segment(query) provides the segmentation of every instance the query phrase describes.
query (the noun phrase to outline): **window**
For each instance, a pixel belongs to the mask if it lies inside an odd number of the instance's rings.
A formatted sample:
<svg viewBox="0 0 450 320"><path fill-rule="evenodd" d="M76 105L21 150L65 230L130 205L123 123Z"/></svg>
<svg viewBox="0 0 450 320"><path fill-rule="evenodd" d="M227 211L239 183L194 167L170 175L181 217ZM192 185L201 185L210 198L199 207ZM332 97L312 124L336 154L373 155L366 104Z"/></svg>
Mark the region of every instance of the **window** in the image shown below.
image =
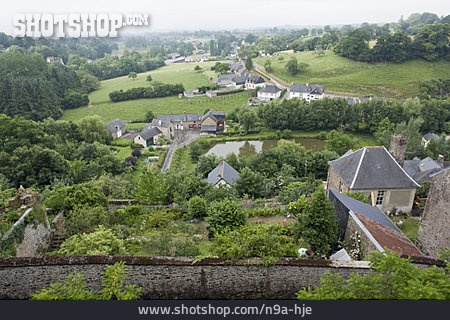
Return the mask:
<svg viewBox="0 0 450 320"><path fill-rule="evenodd" d="M382 205L384 200L385 192L386 191L378 191L376 201L376 205Z"/></svg>

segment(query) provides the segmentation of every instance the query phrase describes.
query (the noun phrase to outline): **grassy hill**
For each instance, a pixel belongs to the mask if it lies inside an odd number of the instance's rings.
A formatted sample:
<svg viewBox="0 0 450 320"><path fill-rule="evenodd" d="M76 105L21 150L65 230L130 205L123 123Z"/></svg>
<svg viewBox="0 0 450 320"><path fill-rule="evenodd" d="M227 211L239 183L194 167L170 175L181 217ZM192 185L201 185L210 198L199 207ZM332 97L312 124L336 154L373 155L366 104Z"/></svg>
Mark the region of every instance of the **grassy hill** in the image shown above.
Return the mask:
<svg viewBox="0 0 450 320"><path fill-rule="evenodd" d="M330 51L325 51L324 55L319 57L313 52L285 53L270 58L272 65L272 74L281 79L290 82L324 84L327 91L355 94L360 96L367 95L392 98L404 98L419 94L418 81L442 78L448 78L450 71L450 63L445 61L431 62L420 60L414 60L399 64L383 63L371 64L350 60L339 56ZM285 65L291 56L295 56L299 63L307 63L309 66L304 73L293 76L285 70ZM262 66L267 59L262 57L253 60Z"/></svg>
<svg viewBox="0 0 450 320"><path fill-rule="evenodd" d="M103 81L100 88L89 95L90 103L89 107L83 107L64 111L62 119L65 120L78 121L84 117L91 115L98 115L106 122L119 118L123 120L136 121L142 121L146 113L151 110L156 114L165 113L171 113L194 112L202 113L206 109L214 109L228 112L239 106L245 105L249 97L248 93L222 97L213 99L206 97L201 97L190 99L173 97L134 100L112 103L109 98L109 92L122 89L125 90L135 87L147 86L150 84L146 80L147 75L150 74L154 80L160 81L166 83L182 83L186 89L207 85L211 83L208 77L212 75L208 72L208 76L201 72L193 71L197 63L191 64L172 64L149 72L138 74L137 79L133 80L125 76ZM215 62L206 62L197 64L207 71Z"/></svg>

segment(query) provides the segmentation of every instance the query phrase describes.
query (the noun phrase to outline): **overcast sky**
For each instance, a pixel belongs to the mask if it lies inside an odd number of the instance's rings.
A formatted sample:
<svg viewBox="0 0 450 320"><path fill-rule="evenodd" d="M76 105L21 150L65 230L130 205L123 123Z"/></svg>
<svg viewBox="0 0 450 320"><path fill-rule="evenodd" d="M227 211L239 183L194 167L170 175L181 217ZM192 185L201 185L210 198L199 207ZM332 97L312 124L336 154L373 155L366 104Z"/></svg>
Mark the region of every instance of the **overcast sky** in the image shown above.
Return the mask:
<svg viewBox="0 0 450 320"><path fill-rule="evenodd" d="M106 0L2 0L0 7L0 31L12 33L12 18L14 13L49 13L53 14L64 13L149 13L151 21L151 29L138 29L144 31L188 30L213 29L256 28L262 27L340 24L387 22L397 21L402 15L406 17L410 14L416 12L432 12L442 16L450 13L450 0L444 0L122 0L118 1Z"/></svg>

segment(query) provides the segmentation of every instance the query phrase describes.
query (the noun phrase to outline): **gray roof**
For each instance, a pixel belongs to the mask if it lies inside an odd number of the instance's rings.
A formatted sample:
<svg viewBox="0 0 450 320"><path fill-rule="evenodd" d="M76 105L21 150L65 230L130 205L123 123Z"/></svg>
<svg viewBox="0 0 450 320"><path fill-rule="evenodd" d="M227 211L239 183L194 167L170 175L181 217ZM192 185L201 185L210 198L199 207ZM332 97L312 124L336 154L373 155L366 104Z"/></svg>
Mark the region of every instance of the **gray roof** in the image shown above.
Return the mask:
<svg viewBox="0 0 450 320"><path fill-rule="evenodd" d="M113 133L117 131L117 128L121 129L125 127L125 123L119 119L115 119L115 120L107 124L106 127L109 132Z"/></svg>
<svg viewBox="0 0 450 320"><path fill-rule="evenodd" d="M232 72L236 71L241 70L244 66L241 64L233 62L234 63L230 63L230 67L231 71L234 71Z"/></svg>
<svg viewBox="0 0 450 320"><path fill-rule="evenodd" d="M138 134L143 138L141 139L147 140L159 134L161 134L161 132L158 128L154 127L152 128L147 128L140 132L142 133Z"/></svg>
<svg viewBox="0 0 450 320"><path fill-rule="evenodd" d="M256 84L265 83L265 81L261 76L257 76L253 75L247 78L247 82L248 82Z"/></svg>
<svg viewBox="0 0 450 320"><path fill-rule="evenodd" d="M154 119L148 126L148 128L155 127L163 127L167 128L171 126L171 122L169 121L164 121L160 119Z"/></svg>
<svg viewBox="0 0 450 320"><path fill-rule="evenodd" d="M414 180L418 182L423 181L430 181L433 175L449 167L450 167L450 163L441 163L437 160L433 160L430 156L421 160L414 159L412 160L406 160L404 163L403 168Z"/></svg>
<svg viewBox="0 0 450 320"><path fill-rule="evenodd" d="M215 185L222 179L231 186L239 177L239 172L236 170L224 160L221 160L220 164L208 174L207 180L210 184Z"/></svg>
<svg viewBox="0 0 450 320"><path fill-rule="evenodd" d="M272 84L267 84L266 86L258 90L260 91L257 92L266 93L270 93L275 94L281 91L281 89L276 86Z"/></svg>
<svg viewBox="0 0 450 320"><path fill-rule="evenodd" d="M202 121L209 117L213 118L216 121L221 120L225 120L226 115L225 114L225 113L221 111L209 110L208 112L204 114L201 118L201 122Z"/></svg>
<svg viewBox="0 0 450 320"><path fill-rule="evenodd" d="M230 82L234 80L232 79L236 78L236 75L235 74L222 74L217 77L216 82L223 82L227 81Z"/></svg>
<svg viewBox="0 0 450 320"><path fill-rule="evenodd" d="M200 115L196 113L191 113L193 114L162 114L158 115L157 120L160 120L164 122L180 122L185 121L183 122L189 121L187 122L195 121L199 121L200 119Z"/></svg>
<svg viewBox="0 0 450 320"><path fill-rule="evenodd" d="M245 84L247 78L244 74L243 76L237 76L232 79L232 83L233 81L236 85L240 85Z"/></svg>
<svg viewBox="0 0 450 320"><path fill-rule="evenodd" d="M320 85L312 84L293 84L290 88L290 92L306 93L313 94L323 94L324 90L324 86Z"/></svg>
<svg viewBox="0 0 450 320"><path fill-rule="evenodd" d="M217 130L217 126L215 125L202 125L201 127L201 131L204 132L216 132Z"/></svg>
<svg viewBox="0 0 450 320"><path fill-rule="evenodd" d="M375 146L377 147L365 147L354 152L341 157L335 160L329 162L330 165L352 190L388 189L402 189L417 188L419 186L399 165L385 147Z"/></svg>
<svg viewBox="0 0 450 320"><path fill-rule="evenodd" d="M437 134L430 132L426 134L422 137L427 141L432 141L430 140L436 141L440 141L441 139Z"/></svg>

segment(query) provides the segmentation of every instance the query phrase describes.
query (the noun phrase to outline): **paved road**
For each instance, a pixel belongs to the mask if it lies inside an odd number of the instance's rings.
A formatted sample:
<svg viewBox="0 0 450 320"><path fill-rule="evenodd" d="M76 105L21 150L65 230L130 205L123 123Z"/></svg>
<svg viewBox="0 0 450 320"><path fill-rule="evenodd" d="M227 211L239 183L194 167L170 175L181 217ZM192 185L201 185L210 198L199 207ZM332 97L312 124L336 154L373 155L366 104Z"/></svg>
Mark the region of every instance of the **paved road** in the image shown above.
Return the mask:
<svg viewBox="0 0 450 320"><path fill-rule="evenodd" d="M177 130L175 133L175 137L172 143L169 147L167 151L164 163L162 167L162 172L166 172L170 167L174 153L179 148L181 148L196 140L200 137L200 132L198 131L181 131Z"/></svg>

